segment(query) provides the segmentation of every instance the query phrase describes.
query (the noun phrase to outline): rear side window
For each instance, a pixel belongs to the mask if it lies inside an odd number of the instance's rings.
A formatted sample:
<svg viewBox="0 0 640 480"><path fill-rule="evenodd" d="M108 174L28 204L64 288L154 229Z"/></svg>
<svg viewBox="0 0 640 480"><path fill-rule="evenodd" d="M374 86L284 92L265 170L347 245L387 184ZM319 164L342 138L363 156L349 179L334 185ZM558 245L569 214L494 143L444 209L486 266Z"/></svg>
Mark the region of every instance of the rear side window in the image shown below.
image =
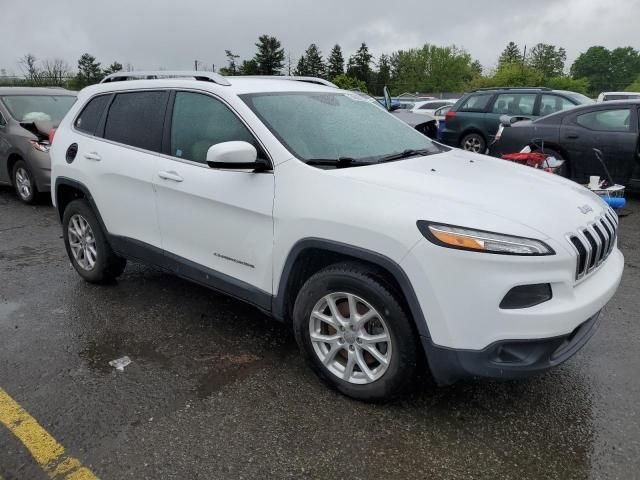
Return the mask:
<svg viewBox="0 0 640 480"><path fill-rule="evenodd" d="M498 95L494 104L492 112L497 114L518 115L532 115L534 108L536 98L536 94L524 94L511 93L507 94L502 94Z"/></svg>
<svg viewBox="0 0 640 480"><path fill-rule="evenodd" d="M468 111L472 112L474 111L479 112L484 111L492 98L492 94L480 94L478 95L473 95L463 102L458 111Z"/></svg>
<svg viewBox="0 0 640 480"><path fill-rule="evenodd" d="M616 110L604 110L587 113L577 116L576 120L579 125L592 130L607 131L612 131L627 132L631 130L631 109L618 109Z"/></svg>
<svg viewBox="0 0 640 480"><path fill-rule="evenodd" d="M75 121L75 128L81 131L94 135L106 107L110 98L110 95L102 95L93 98L89 101Z"/></svg>
<svg viewBox="0 0 640 480"><path fill-rule="evenodd" d="M105 127L104 138L124 144L143 149L157 152L161 151L163 127L168 94L166 91L139 91L141 92L122 93L116 95L109 109Z"/></svg>
<svg viewBox="0 0 640 480"><path fill-rule="evenodd" d="M429 109L434 110L443 106L447 104L443 102L431 102L433 103L428 103L419 108L422 109Z"/></svg>
<svg viewBox="0 0 640 480"><path fill-rule="evenodd" d="M259 150L257 143L246 127L228 107L218 100L208 95L188 92L176 92L171 127L171 155L193 161L205 163L208 150L211 146L224 142L233 141L244 141L252 144Z"/></svg>
<svg viewBox="0 0 640 480"><path fill-rule="evenodd" d="M556 95L546 94L541 95L540 116L545 116L559 111L563 111L572 108L576 106L573 102L563 97Z"/></svg>

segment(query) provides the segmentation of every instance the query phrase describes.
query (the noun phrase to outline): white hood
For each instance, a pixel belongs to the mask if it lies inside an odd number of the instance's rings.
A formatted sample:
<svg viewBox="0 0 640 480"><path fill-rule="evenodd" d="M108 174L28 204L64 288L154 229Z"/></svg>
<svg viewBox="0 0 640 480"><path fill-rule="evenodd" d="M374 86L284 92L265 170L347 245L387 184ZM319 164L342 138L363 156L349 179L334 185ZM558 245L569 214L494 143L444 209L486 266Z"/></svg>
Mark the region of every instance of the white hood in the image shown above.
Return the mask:
<svg viewBox="0 0 640 480"><path fill-rule="evenodd" d="M470 207L474 210L498 216L529 227L546 236L558 238L587 224L602 213L607 206L602 200L582 186L553 174L499 159L453 149L445 153L413 158L371 166L335 170L336 175L420 196L426 201ZM587 205L592 210L585 214L580 210ZM478 227L474 225L463 225L470 227Z"/></svg>

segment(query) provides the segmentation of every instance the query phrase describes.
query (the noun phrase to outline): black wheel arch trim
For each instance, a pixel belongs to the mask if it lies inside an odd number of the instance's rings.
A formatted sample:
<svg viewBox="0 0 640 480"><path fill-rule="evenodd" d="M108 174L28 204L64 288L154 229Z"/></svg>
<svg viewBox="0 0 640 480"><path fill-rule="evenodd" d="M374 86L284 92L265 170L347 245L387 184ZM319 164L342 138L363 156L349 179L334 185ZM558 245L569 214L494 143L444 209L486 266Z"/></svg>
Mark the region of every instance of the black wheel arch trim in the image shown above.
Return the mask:
<svg viewBox="0 0 640 480"><path fill-rule="evenodd" d="M421 307L410 280L400 265L391 259L379 253L359 247L335 241L314 237L302 239L295 243L288 255L281 274L278 286L277 294L273 296L272 314L276 319L284 321L288 295L287 288L288 280L297 259L305 250L313 249L322 250L345 255L373 264L383 269L393 276L405 298L417 330L420 336L430 338L428 327Z"/></svg>

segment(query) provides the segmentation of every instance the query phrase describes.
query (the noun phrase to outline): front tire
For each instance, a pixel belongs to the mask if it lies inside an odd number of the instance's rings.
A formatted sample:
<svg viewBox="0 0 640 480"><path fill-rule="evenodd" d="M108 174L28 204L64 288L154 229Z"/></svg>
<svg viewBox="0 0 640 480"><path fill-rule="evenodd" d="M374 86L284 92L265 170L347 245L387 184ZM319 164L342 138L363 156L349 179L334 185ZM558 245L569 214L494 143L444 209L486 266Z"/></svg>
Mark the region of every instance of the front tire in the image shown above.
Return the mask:
<svg viewBox="0 0 640 480"><path fill-rule="evenodd" d="M325 268L308 279L301 289L296 299L293 313L295 337L304 357L321 380L328 385L346 395L363 401L382 401L391 399L406 391L415 377L418 352L416 336L410 320L396 294L376 271L357 263L343 263Z"/></svg>
<svg viewBox="0 0 640 480"><path fill-rule="evenodd" d="M465 150L470 152L484 154L487 148L485 140L483 136L477 133L470 133L463 137L460 143L460 147Z"/></svg>
<svg viewBox="0 0 640 480"><path fill-rule="evenodd" d="M30 168L24 160L18 160L13 167L12 176L13 185L16 193L19 198L23 203L31 205L36 203L38 196L38 192L35 180Z"/></svg>
<svg viewBox="0 0 640 480"><path fill-rule="evenodd" d="M117 256L111 248L93 210L87 201L83 199L71 201L64 210L63 221L63 234L65 246L70 260L75 269L82 278L91 283L102 283L112 281L124 272L126 265L126 259Z"/></svg>

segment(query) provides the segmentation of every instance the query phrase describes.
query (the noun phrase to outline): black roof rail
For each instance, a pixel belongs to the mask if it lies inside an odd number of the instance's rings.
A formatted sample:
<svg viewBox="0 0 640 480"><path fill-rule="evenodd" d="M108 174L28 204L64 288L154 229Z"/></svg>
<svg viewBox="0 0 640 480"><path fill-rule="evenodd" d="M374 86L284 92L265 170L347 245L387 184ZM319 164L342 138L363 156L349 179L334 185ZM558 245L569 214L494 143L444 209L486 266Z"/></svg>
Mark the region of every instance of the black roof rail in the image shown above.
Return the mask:
<svg viewBox="0 0 640 480"><path fill-rule="evenodd" d="M487 87L485 88L478 88L471 91L472 92L486 91L509 90L529 90L548 91L552 91L552 89L548 87Z"/></svg>

